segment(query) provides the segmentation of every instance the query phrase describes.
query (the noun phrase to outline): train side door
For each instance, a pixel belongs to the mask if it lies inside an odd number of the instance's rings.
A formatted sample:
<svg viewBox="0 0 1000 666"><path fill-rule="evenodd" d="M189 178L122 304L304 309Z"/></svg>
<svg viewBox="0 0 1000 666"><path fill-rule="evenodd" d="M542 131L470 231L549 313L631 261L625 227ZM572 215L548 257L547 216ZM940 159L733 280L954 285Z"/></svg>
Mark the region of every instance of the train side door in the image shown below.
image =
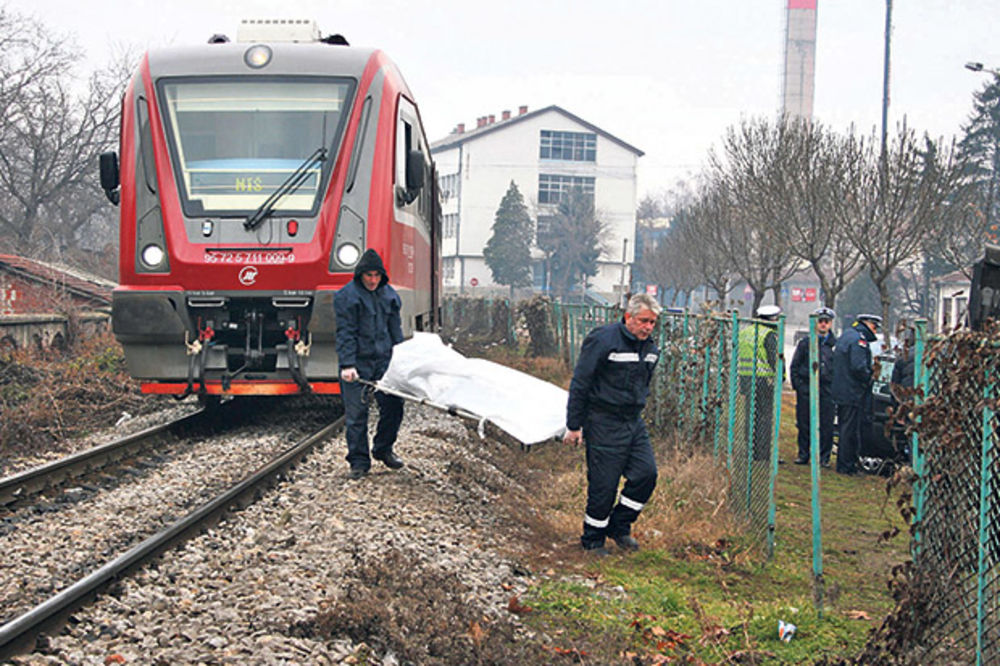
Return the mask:
<svg viewBox="0 0 1000 666"><path fill-rule="evenodd" d="M427 328L430 322L433 272L432 267L433 255L431 249L432 238L431 227L433 192L430 181L431 173L429 151L415 106L404 97L400 97L397 111L394 198L396 229L402 231L401 237L392 239L393 266L392 282L410 289L411 304L404 303L404 311L411 305L409 322L404 320L404 331Z"/></svg>

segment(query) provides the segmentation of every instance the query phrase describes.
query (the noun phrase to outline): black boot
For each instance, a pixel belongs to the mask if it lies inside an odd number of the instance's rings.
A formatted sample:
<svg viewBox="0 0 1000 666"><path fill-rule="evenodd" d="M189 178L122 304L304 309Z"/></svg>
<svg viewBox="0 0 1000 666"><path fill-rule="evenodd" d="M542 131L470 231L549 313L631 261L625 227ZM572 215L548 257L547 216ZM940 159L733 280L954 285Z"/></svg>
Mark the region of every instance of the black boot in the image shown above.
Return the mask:
<svg viewBox="0 0 1000 666"><path fill-rule="evenodd" d="M396 470L401 468L405 465L403 461L391 451L383 455L373 456L375 459L380 461L391 469Z"/></svg>
<svg viewBox="0 0 1000 666"><path fill-rule="evenodd" d="M633 551L639 551L639 543L633 536L626 534L625 535L615 536L613 539L618 547L624 550Z"/></svg>

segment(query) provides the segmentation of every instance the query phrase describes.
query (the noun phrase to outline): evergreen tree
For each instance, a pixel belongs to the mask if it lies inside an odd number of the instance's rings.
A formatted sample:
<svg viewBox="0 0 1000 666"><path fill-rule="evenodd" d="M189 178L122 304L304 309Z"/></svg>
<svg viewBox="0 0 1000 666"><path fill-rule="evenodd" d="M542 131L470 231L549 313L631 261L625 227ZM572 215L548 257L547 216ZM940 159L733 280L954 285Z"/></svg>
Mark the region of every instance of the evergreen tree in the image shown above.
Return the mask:
<svg viewBox="0 0 1000 666"><path fill-rule="evenodd" d="M973 111L968 122L963 128L963 136L958 146L958 155L964 163L966 174L971 180L975 191L976 206L982 219L984 231L988 230L991 237L996 241L1000 216L1000 75L994 74L992 81L974 95Z"/></svg>
<svg viewBox="0 0 1000 666"><path fill-rule="evenodd" d="M484 258L492 273L493 281L510 287L511 298L513 298L514 288L531 286L532 282L530 249L533 235L533 224L521 194L514 181L512 181L497 210L492 228L493 232L484 249Z"/></svg>
<svg viewBox="0 0 1000 666"><path fill-rule="evenodd" d="M587 277L596 275L598 268L597 262L602 250L601 243L604 225L598 218L594 208L593 195L584 192L579 187L563 194L555 215L551 216L545 233L539 233L539 247L548 254L552 288L565 297L577 284L583 284Z"/></svg>

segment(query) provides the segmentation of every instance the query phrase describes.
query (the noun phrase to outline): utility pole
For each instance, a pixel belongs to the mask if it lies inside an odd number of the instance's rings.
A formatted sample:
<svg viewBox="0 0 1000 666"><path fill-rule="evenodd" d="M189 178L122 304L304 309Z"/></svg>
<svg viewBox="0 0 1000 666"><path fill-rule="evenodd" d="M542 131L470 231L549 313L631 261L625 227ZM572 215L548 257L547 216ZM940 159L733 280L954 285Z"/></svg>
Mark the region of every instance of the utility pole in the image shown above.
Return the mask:
<svg viewBox="0 0 1000 666"><path fill-rule="evenodd" d="M884 160L887 155L887 129L889 98L890 63L891 24L892 4L892 0L885 0L886 4L884 46L884 62L882 107L881 128L881 155Z"/></svg>

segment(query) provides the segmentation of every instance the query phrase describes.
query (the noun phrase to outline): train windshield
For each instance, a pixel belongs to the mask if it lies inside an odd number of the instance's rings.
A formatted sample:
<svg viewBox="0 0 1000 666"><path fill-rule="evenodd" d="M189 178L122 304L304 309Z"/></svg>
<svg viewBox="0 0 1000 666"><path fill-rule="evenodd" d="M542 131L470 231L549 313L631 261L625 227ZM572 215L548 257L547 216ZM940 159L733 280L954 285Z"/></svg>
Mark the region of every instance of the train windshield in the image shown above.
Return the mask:
<svg viewBox="0 0 1000 666"><path fill-rule="evenodd" d="M318 147L327 146L329 159L314 164L297 190L278 200L274 209L277 214L315 214L321 201L327 174L336 157L342 129L353 90L353 81L338 79L268 79L255 77L243 79L167 79L159 83L169 141L185 213L189 216L209 215L243 216L257 209Z"/></svg>

